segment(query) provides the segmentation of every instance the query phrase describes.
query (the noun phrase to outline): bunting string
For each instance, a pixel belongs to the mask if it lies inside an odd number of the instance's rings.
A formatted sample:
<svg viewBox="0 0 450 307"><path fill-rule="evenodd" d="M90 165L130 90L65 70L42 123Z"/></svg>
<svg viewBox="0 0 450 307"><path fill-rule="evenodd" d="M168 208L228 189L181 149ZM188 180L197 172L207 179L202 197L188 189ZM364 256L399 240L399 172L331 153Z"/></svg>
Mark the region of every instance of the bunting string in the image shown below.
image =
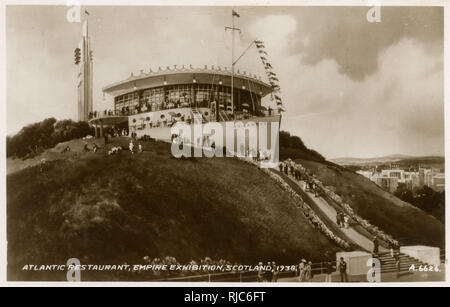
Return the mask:
<svg viewBox="0 0 450 307"><path fill-rule="evenodd" d="M266 74L273 91L272 96L276 102L279 111L283 111L283 105L281 96L280 87L278 83L279 81L276 74L273 70L273 68L267 57L268 57L268 53L265 51L265 47L264 42L255 39L254 43L258 50L259 55L265 69Z"/></svg>

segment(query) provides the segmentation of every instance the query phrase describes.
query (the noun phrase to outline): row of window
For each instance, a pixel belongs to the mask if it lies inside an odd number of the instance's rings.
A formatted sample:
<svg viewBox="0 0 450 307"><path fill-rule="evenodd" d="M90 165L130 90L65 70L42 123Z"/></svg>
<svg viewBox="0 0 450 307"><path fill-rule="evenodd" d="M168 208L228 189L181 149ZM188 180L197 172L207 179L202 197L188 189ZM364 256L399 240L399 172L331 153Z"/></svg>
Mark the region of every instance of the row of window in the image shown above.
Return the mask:
<svg viewBox="0 0 450 307"><path fill-rule="evenodd" d="M219 103L219 106L227 106L231 104L231 87L217 86L199 84L201 85L179 85L149 89L139 92L135 92L119 96L115 98L115 112L133 114L142 112L153 111L182 107L210 107L210 102L215 101ZM239 110L252 106L249 111L254 111L255 106L259 105L261 98L248 91L242 90L237 90L234 92L236 109Z"/></svg>

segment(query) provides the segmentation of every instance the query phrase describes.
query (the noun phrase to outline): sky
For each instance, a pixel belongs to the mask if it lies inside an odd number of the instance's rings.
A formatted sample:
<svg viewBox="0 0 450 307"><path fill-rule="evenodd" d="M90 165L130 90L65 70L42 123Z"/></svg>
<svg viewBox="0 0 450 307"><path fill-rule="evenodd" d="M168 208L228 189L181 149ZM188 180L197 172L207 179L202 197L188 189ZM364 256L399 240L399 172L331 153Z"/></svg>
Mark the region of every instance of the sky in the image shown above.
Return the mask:
<svg viewBox="0 0 450 307"><path fill-rule="evenodd" d="M236 6L235 10L241 15L236 24L242 31L236 38L236 54L241 53L253 39L264 40L269 59L278 77L285 108L282 119L282 129L300 137L308 147L315 149L327 158L350 157L373 157L393 154L420 155L444 155L443 26L443 9L439 7L381 7L381 22L368 22L366 15L370 7L256 7ZM89 28L94 56L94 109L101 110L111 107L109 97L103 98L102 87L129 77L131 72L156 70L160 67L191 64L196 67L210 65L231 66L231 34L223 29L231 24L231 7L126 7L91 6L81 8L89 11ZM6 11L7 95L7 134L17 133L24 125L52 117L59 119L76 118L77 113L76 92L76 67L73 61L74 53L82 34L82 23L69 23L66 18L68 6L7 6ZM253 46L237 64L237 68L260 76L265 80L265 72L256 50Z"/></svg>

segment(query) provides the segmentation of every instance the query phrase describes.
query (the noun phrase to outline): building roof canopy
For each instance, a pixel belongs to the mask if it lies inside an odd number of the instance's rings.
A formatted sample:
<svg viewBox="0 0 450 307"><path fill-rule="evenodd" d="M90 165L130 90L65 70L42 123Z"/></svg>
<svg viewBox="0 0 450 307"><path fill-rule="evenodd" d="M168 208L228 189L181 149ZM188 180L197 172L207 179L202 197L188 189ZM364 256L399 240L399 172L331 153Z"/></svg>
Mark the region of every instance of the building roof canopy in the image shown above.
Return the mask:
<svg viewBox="0 0 450 307"><path fill-rule="evenodd" d="M141 73L137 76L132 74L130 77L124 80L107 86L103 88L103 92L116 96L144 89L181 84L213 84L218 85L231 86L231 73L228 69L209 67L205 66L203 69L189 68L182 67L180 68L170 68L168 67L164 70L159 68L157 72L151 72L145 73L141 69ZM234 75L234 88L243 89L248 90L258 95L264 96L272 92L271 86L257 78L255 75L251 75L244 72L237 71Z"/></svg>

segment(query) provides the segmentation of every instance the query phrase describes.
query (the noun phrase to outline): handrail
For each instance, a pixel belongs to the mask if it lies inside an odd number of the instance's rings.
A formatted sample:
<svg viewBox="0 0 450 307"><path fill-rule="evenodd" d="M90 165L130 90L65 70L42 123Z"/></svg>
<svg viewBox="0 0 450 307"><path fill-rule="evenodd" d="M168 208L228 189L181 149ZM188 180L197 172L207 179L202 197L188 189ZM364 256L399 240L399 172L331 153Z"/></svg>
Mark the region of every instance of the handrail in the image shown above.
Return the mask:
<svg viewBox="0 0 450 307"><path fill-rule="evenodd" d="M210 280L215 279L214 281L223 281L221 280L216 280L215 276L216 277L223 276L227 276L239 274L239 278L241 279L243 274L247 274L249 275L244 277L258 277L258 271L240 271L238 272L234 271L230 271L232 272L211 273L198 275L194 275L174 277L169 278L159 279L156 281L172 281L190 279L197 279L208 278L209 282ZM316 263L311 263L311 272L320 272L313 275L323 274L325 270L326 266L324 265L329 262L320 262ZM283 275L292 275L297 276L298 272L298 265L296 265L296 271L284 271L278 272L278 276ZM337 261L331 261L333 267L336 267L337 271ZM230 279L232 278L227 278Z"/></svg>

